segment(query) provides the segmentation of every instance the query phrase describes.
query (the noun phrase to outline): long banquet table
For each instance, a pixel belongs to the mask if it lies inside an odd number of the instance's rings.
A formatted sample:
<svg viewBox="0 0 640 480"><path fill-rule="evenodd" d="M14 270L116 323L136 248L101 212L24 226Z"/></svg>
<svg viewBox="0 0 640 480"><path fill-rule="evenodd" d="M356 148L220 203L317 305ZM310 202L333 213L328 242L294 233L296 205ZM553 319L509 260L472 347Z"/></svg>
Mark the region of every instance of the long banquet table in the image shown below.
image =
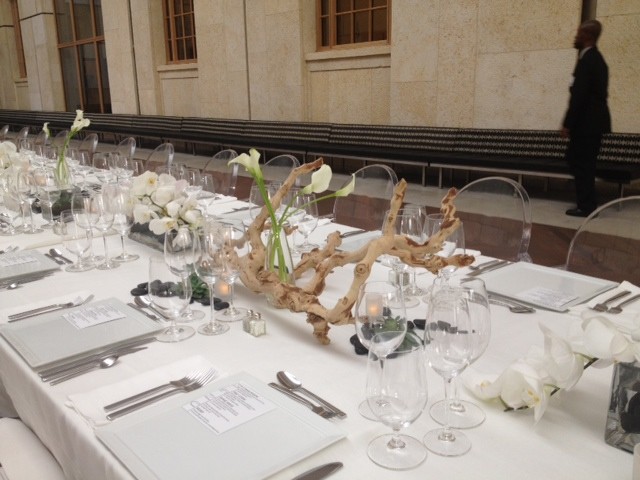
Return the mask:
<svg viewBox="0 0 640 480"><path fill-rule="evenodd" d="M631 478L632 455L605 444L604 433L612 369L587 369L575 389L553 396L543 417L536 425L532 411L504 412L499 402L481 403L488 419L480 426L466 431L473 447L464 457L446 458L429 453L426 461L413 470L393 472L377 466L367 457L366 446L371 439L391 430L381 424L365 419L358 414L357 405L363 399L366 357L356 355L349 339L354 333L353 326L333 327L330 332L331 345L321 346L313 337L304 315L274 309L261 297L237 285L235 304L258 310L267 321L267 336L255 337L243 332L241 322L232 323L227 334L211 337L198 335L177 344L153 342L145 350L121 358L114 368L97 370L55 386L44 383L11 346L0 336L0 415L18 415L36 433L57 459L69 480L133 479L131 472L95 437L93 427L66 404L69 396L107 386L149 370L195 355L202 355L225 375L244 371L266 383L276 381L276 372L285 369L295 373L309 389L324 397L347 413L347 419L328 419L345 431L345 438L270 477L274 479L288 479L310 468L326 462L341 461L345 467L331 477L338 479L429 478L518 479L614 479ZM93 270L82 273L57 272L52 276L10 291L0 290L0 322L8 321L3 311L68 292L90 290L98 300L113 296L125 302L131 301L130 291L136 284L146 281L149 256L155 252L145 246L129 241L128 249L142 258L110 271ZM539 309L533 314L512 314L505 308L492 305L492 337L488 350L473 367L484 372L498 373L534 345L542 345L541 323L562 334L577 317ZM429 402L422 416L405 431L419 438L438 425L429 417L428 408L443 397L443 381L428 368ZM9 244L46 251L50 246L59 245L59 238L48 232L38 235L23 235L0 238L0 249ZM351 267L337 270L329 277L323 299L335 300L343 293L351 275ZM312 237L317 241L336 229L347 232L350 228L329 224L317 228ZM375 263L371 278L387 279L388 268ZM424 318L426 308L424 303L408 312L408 319ZM237 462L251 461L252 451L238 450ZM433 280L431 274L422 273L417 276L420 285L427 286ZM119 238L115 235L108 238L111 253L119 250ZM97 238L93 247L102 254L102 242ZM175 450L181 450L181 438L175 438ZM278 443L278 431L273 431L273 441ZM195 309L209 310L196 304ZM463 390L464 399L471 396ZM209 478L217 478L214 471Z"/></svg>

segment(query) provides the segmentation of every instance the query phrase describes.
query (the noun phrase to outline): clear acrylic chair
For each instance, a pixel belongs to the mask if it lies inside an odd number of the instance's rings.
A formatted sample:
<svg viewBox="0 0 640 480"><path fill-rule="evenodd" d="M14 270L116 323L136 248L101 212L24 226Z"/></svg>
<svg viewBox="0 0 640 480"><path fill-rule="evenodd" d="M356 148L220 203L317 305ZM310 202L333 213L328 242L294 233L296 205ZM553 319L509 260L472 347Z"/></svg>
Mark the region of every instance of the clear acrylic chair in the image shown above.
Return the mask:
<svg viewBox="0 0 640 480"><path fill-rule="evenodd" d="M640 218L640 196L632 196L614 200L598 208L586 218L576 232L569 246L565 267L566 270L619 282L626 280L640 287L640 228L637 223Z"/></svg>
<svg viewBox="0 0 640 480"><path fill-rule="evenodd" d="M292 170L300 166L300 162L295 156L288 154L284 154L274 157L265 163L262 169L265 180L269 182L284 182Z"/></svg>
<svg viewBox="0 0 640 480"><path fill-rule="evenodd" d="M385 213L389 208L394 189L398 181L397 176L391 168L385 165L375 164L363 167L354 173L356 178L354 191L349 196L336 198L334 203L333 216L336 223L342 224L371 231L372 230L381 229ZM351 180L350 176L340 188L344 188Z"/></svg>
<svg viewBox="0 0 640 480"><path fill-rule="evenodd" d="M0 418L0 478L11 480L62 480L66 478L60 466L41 440L20 420L11 418Z"/></svg>
<svg viewBox="0 0 640 480"><path fill-rule="evenodd" d="M149 171L156 171L160 166L170 172L175 152L174 146L169 142L165 142L154 149L148 157L145 163L145 169Z"/></svg>
<svg viewBox="0 0 640 480"><path fill-rule="evenodd" d="M212 158L208 161L203 169L203 173L209 173L213 176L215 184L215 192L224 195L235 196L237 180L240 165L236 164L228 165L229 161L238 156L238 153L232 149L225 149L214 154Z"/></svg>
<svg viewBox="0 0 640 480"><path fill-rule="evenodd" d="M34 146L40 145L42 146L46 145L48 140L48 136L44 130L41 130L36 136L34 139L34 143L33 141Z"/></svg>
<svg viewBox="0 0 640 480"><path fill-rule="evenodd" d="M69 129L65 129L56 134L51 141L51 145L54 147L59 148L63 147L64 144L69 133Z"/></svg>
<svg viewBox="0 0 640 480"><path fill-rule="evenodd" d="M484 255L512 261L531 261L528 251L531 236L532 220L530 200L527 192L520 184L511 179L503 177L487 177L473 181L460 189L454 202L458 216L463 222L466 248L478 250Z"/></svg>
<svg viewBox="0 0 640 480"><path fill-rule="evenodd" d="M94 154L97 148L98 144L98 135L94 133L89 134L83 138L78 147L78 150L87 152L90 160L92 160Z"/></svg>
<svg viewBox="0 0 640 480"><path fill-rule="evenodd" d="M0 129L0 141L4 141L6 139L9 132L10 127L9 125L5 125L1 128Z"/></svg>
<svg viewBox="0 0 640 480"><path fill-rule="evenodd" d="M123 140L114 148L114 152L120 155L120 156L124 156L128 158L133 159L136 147L136 141L134 137L128 137Z"/></svg>
<svg viewBox="0 0 640 480"><path fill-rule="evenodd" d="M20 147L20 141L25 139L28 138L30 127L26 126L25 126L14 136L12 140L19 149Z"/></svg>

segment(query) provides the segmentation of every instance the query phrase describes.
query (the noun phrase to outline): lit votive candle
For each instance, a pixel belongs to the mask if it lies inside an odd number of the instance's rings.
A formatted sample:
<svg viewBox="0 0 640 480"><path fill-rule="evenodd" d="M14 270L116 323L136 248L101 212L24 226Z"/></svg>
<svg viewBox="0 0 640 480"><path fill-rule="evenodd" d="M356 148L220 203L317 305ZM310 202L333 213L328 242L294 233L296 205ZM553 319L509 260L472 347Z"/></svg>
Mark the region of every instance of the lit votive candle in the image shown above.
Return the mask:
<svg viewBox="0 0 640 480"><path fill-rule="evenodd" d="M229 296L231 292L231 287L229 283L219 280L215 283L215 293L218 297L225 298Z"/></svg>
<svg viewBox="0 0 640 480"><path fill-rule="evenodd" d="M367 316L372 317L378 317L382 316L383 310L383 298L381 294L371 293L367 295L365 304Z"/></svg>

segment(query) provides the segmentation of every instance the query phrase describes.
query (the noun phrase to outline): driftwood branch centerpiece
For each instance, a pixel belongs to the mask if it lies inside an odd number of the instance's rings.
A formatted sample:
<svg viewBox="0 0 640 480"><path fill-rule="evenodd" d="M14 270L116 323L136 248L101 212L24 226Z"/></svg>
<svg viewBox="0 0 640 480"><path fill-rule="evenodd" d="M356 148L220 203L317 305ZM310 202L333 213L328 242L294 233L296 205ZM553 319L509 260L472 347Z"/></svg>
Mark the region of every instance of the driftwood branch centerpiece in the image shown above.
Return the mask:
<svg viewBox="0 0 640 480"><path fill-rule="evenodd" d="M395 256L410 266L425 268L434 274L447 265L466 266L474 262L474 257L467 255L455 255L445 259L437 255L447 237L460 226L460 220L455 217L455 208L453 203L456 193L455 189L450 189L440 205L445 218L440 231L421 245L404 236L395 235L392 229L393 221L402 205L407 184L403 179L396 185L391 203L387 225L381 236L372 240L357 250L349 252L338 251L342 241L338 231L329 234L325 246L303 254L295 269L295 278L299 279L307 272L313 270L311 278L303 285L283 282L277 273L265 267L265 248L261 234L270 227L270 211L278 208L298 177L319 169L324 161L320 158L313 162L307 163L293 170L275 195L271 197L269 206L265 205L246 231L251 251L242 257L235 256L233 260L239 264L241 282L253 292L268 296L273 307L307 313L307 322L313 326L313 334L322 345L330 343L328 336L330 325L342 325L355 323L351 311L356 301L359 288L369 277L373 263L383 254ZM332 306L324 306L319 298L325 287L327 277L334 269L353 265L353 279L345 295Z"/></svg>

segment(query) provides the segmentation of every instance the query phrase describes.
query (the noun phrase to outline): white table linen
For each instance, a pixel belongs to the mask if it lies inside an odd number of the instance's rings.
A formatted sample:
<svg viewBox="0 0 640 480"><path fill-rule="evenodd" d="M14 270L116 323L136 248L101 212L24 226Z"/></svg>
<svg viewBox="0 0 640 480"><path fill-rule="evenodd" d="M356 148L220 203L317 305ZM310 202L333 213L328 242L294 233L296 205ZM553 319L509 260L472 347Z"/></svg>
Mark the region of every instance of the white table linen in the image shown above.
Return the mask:
<svg viewBox="0 0 640 480"><path fill-rule="evenodd" d="M255 295L239 284L236 289L235 304L258 310L267 321L267 335L255 338L244 332L240 322L233 323L228 334L212 337L198 335L177 344L153 343L145 350L127 357L126 365L92 372L53 387L41 381L16 352L0 337L0 407L11 410L5 399L10 399L17 414L34 430L57 459L69 479L132 479L124 466L96 439L93 429L82 416L68 406L69 400L199 354L225 373L245 371L267 383L273 381L278 370L287 369L303 380L305 386L347 412L346 420L333 420L349 433L347 438L270 477L274 480L286 479L325 462L342 461L345 467L331 478L337 479L368 479L467 478L492 480L512 478L544 480L573 478L598 479L629 478L632 470L632 455L605 444L603 439L609 396L611 369L588 369L573 390L554 395L541 422L534 424L532 411L504 413L499 403L481 403L488 417L480 427L465 431L472 443L472 450L461 458L444 458L430 453L426 461L414 470L391 472L375 465L366 455L366 446L374 437L389 432L389 428L361 417L356 409L364 394L366 356L357 356L348 339L355 333L354 326L331 327L331 345L323 346L314 339L304 314L270 308L263 297ZM149 248L129 241L128 251L141 255L141 259L110 271L94 270L82 273L59 272L52 276L9 292L0 292L0 304L3 311L20 307L30 308L34 301L80 290L93 289L103 297L116 297L126 302L131 300L130 289L147 279ZM528 350L532 344L543 344L538 322L564 335L575 316L538 309L536 313L525 315L512 314L505 308L492 305L492 337L488 350L473 367L484 372L498 373ZM420 438L436 425L429 417L428 408L443 397L443 381L428 368L429 402L423 414L406 432ZM344 293L351 279L351 267L335 270L328 280L323 299L334 301ZM11 238L11 244L56 243L57 237L49 232L36 236L21 235ZM312 237L316 242L332 231L349 229L331 224L319 227ZM387 279L388 269L376 262L371 279ZM408 311L408 319L424 318L427 307L422 305ZM418 275L418 282L422 287L431 284L432 275ZM118 250L119 239L114 235L108 239L112 253ZM237 451L238 462L250 461L250 452ZM102 253L101 242L93 243L97 254ZM209 310L196 304L196 309Z"/></svg>

